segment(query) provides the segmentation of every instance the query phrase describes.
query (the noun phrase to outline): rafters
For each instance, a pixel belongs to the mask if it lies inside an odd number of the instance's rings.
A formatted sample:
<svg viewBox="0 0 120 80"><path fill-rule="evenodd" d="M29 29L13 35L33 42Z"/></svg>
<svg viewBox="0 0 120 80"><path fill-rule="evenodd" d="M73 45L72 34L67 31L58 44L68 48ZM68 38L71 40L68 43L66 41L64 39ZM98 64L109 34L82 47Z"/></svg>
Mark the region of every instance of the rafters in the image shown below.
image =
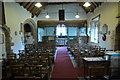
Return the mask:
<svg viewBox="0 0 120 80"><path fill-rule="evenodd" d="M25 9L25 5L26 6L28 2L24 2L23 4L22 2L22 5Z"/></svg>
<svg viewBox="0 0 120 80"><path fill-rule="evenodd" d="M29 3L26 7L27 11L29 8L33 3L34 2L29 2Z"/></svg>
<svg viewBox="0 0 120 80"><path fill-rule="evenodd" d="M32 15L37 16L40 14L43 9L46 9L44 8L48 5L56 5L69 4L78 4L84 9L86 13L91 12L92 12L98 7L100 7L98 6L102 4L102 2L90 2L91 6L87 8L86 8L82 5L86 2L43 2L40 4L44 5L40 8L35 7L36 2L33 1L35 0L28 0L31 2L16 2L18 3L22 6L27 10L30 12L31 12Z"/></svg>

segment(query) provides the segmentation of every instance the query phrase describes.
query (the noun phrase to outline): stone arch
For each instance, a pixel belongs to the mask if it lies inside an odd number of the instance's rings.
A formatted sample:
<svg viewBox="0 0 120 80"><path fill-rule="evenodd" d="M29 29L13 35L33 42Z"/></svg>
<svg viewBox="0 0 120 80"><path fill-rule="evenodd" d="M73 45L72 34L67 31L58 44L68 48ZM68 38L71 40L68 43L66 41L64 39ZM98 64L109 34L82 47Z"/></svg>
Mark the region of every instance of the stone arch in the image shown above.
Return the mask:
<svg viewBox="0 0 120 80"><path fill-rule="evenodd" d="M5 35L5 42L6 52L6 56L9 60L10 57L11 51L11 41L10 37L11 39L10 34L10 28L8 26L4 25L2 26L1 27Z"/></svg>
<svg viewBox="0 0 120 80"><path fill-rule="evenodd" d="M120 50L120 25L119 23L117 27L116 27L115 40L115 50Z"/></svg>
<svg viewBox="0 0 120 80"><path fill-rule="evenodd" d="M25 20L23 26L27 24L30 26L32 33L33 38L34 40L33 44L37 44L37 35L36 37L37 33L37 26L35 22L32 18L28 18L30 19ZM25 33L24 32L24 34L25 34Z"/></svg>

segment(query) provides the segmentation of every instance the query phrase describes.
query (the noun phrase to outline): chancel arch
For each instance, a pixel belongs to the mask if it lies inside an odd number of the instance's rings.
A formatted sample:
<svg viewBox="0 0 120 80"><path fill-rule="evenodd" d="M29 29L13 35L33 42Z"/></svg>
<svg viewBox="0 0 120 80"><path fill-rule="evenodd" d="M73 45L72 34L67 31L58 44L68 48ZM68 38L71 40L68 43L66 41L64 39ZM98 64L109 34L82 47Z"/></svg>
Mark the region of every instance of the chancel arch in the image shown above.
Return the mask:
<svg viewBox="0 0 120 80"><path fill-rule="evenodd" d="M115 50L118 50L119 52L120 48L120 25L119 23L117 27L116 27L115 40Z"/></svg>
<svg viewBox="0 0 120 80"><path fill-rule="evenodd" d="M64 21L45 21L39 20L38 23L38 28L44 31L44 35L42 35L42 41L46 42L51 41L52 41L56 42L57 46L60 40L60 42L65 42L60 44L63 45L67 45L67 42L71 39L75 39L75 41L78 41L79 33L78 35L79 31L79 27L80 28L84 27L87 28L87 26L85 26L87 22L86 20L70 20L66 21L68 20ZM53 32L50 32L51 31Z"/></svg>

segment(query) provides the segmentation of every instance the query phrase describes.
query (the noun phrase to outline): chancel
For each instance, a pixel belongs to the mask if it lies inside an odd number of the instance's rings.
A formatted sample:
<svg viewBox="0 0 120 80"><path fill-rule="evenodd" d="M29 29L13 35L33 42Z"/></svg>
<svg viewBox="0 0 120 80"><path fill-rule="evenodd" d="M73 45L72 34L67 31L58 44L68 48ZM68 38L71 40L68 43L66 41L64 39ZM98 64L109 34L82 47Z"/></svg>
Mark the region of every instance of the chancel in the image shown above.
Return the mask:
<svg viewBox="0 0 120 80"><path fill-rule="evenodd" d="M26 0L26 3L22 0L16 0L13 2L8 2L4 1L0 1L0 32L0 79L3 80L120 80L120 2L116 0L116 2L112 2L106 1L100 2L89 0L81 2L77 1L71 0L72 2L65 1L65 2L56 1L44 1L39 2L39 0Z"/></svg>

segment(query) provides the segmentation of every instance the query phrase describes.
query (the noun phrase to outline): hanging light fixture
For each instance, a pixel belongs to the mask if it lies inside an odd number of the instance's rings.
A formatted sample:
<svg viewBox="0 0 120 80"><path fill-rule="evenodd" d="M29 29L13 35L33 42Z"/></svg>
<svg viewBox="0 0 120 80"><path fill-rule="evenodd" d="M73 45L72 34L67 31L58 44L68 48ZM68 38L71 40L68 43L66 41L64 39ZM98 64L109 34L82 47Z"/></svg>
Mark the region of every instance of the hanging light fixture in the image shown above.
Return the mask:
<svg viewBox="0 0 120 80"><path fill-rule="evenodd" d="M79 19L77 18L81 17L78 15L78 6L76 7L77 9L77 15L76 13L75 18Z"/></svg>
<svg viewBox="0 0 120 80"><path fill-rule="evenodd" d="M76 13L75 18L80 18L79 14L78 16L78 11L77 14Z"/></svg>
<svg viewBox="0 0 120 80"><path fill-rule="evenodd" d="M86 7L89 7L91 4L89 2L84 2L86 3L82 6Z"/></svg>
<svg viewBox="0 0 120 80"><path fill-rule="evenodd" d="M45 16L47 19L51 17L48 15L48 12L46 16Z"/></svg>
<svg viewBox="0 0 120 80"><path fill-rule="evenodd" d="M36 3L35 6L39 8L43 6L42 5L41 3Z"/></svg>

